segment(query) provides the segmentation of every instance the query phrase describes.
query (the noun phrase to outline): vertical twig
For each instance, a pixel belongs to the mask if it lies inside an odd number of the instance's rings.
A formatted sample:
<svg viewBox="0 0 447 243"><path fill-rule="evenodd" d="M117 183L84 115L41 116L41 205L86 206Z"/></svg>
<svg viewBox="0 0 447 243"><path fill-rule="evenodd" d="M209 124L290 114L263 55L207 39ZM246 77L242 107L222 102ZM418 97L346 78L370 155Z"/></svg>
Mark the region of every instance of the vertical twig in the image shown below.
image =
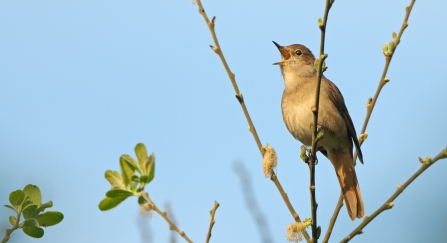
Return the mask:
<svg viewBox="0 0 447 243"><path fill-rule="evenodd" d="M200 0L196 0L195 2L198 6L199 12L203 17L211 33L215 46L210 46L213 51L219 56L223 64L232 84L236 94L236 97L243 111L247 121L249 125L249 130L252 134L254 138L262 157L263 155L262 144L246 107L242 93L239 90L237 83L235 79L235 75L230 69L223 54L222 50L220 46L214 29L215 25L215 17L210 21L206 13ZM301 222L300 218L293 208L277 177L275 173L273 172L270 178L274 183L291 213L296 222ZM309 242L310 238L306 231L303 234L307 241Z"/></svg>
<svg viewBox="0 0 447 243"><path fill-rule="evenodd" d="M320 89L323 69L323 63L327 56L324 52L325 34L327 23L328 14L334 0L326 0L326 4L324 14L324 19L320 22L319 20L319 27L321 31L320 42L319 64L317 71L317 81L315 100L315 104L312 109L314 116L312 139L312 147L310 160L308 164L310 172L310 194L311 198L312 230L312 242L317 243L319 236L317 232L317 209L318 205L316 201L315 190L315 169L317 146L317 135L318 113L319 109Z"/></svg>
<svg viewBox="0 0 447 243"><path fill-rule="evenodd" d="M211 237L211 232L213 227L215 223L214 217L217 209L220 205L219 204L216 200L214 203L214 205L210 212L210 223L208 232L206 238L206 243L209 243L209 241Z"/></svg>
<svg viewBox="0 0 447 243"><path fill-rule="evenodd" d="M234 90L236 94L236 97L239 102L249 125L249 130L252 134L257 144L259 150L262 154L262 145L257 133L250 116L244 102L243 96L238 87L237 83L235 79L235 75L230 69L223 54L222 50L219 43L214 29L215 25L215 21L216 17L214 16L211 21L209 19L206 13L200 0L197 0L196 2L199 8L199 12L203 17L208 26L215 44L215 46L210 45L211 49L219 56L223 64L233 86Z"/></svg>
<svg viewBox="0 0 447 243"><path fill-rule="evenodd" d="M367 103L367 113L363 125L362 129L360 133L361 134L365 133L368 124L372 113L380 93L384 85L390 81L386 76L392 57L397 47L400 42L401 37L404 31L408 26L408 21L411 11L416 0L412 0L409 6L406 7L406 14L400 30L398 35L392 37L395 39L391 42L392 48L386 51L384 47L385 65L376 91L374 97L369 99ZM328 242L341 207L343 206L342 200L343 196L341 192L339 198L339 199L330 222L328 230L322 243ZM357 157L357 150L354 156L354 164ZM362 145L363 141L360 141L360 145ZM390 45L387 46L389 49Z"/></svg>

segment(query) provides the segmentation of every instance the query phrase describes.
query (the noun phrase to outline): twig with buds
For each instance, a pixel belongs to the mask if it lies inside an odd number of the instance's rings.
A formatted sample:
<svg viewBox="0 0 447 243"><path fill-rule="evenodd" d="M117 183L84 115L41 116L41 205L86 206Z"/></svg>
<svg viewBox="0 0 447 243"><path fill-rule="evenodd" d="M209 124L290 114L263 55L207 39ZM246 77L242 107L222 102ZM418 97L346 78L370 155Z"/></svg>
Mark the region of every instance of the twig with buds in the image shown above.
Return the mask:
<svg viewBox="0 0 447 243"><path fill-rule="evenodd" d="M210 220L210 224L206 239L206 243L208 243L211 237L211 232L213 227L215 223L215 222L214 218L215 214L216 211L219 206L219 204L216 200L214 203L213 209L211 209L210 214L211 219Z"/></svg>
<svg viewBox="0 0 447 243"><path fill-rule="evenodd" d="M361 132L359 140L360 146L362 145L365 140L367 136L366 129L370 119L371 115L376 103L380 93L385 84L391 80L386 76L391 60L400 41L402 35L404 31L408 26L408 21L411 11L416 0L412 0L409 6L406 7L406 14L400 30L398 35L394 31L392 35L393 40L387 46L386 44L382 47L385 58L385 65L375 94L373 98L369 98L366 103L367 111L366 115ZM343 195L344 194L340 193L339 199L330 222L327 232L323 241L323 243L327 243L328 242L340 210L343 205ZM357 150L354 155L354 165L357 157ZM364 136L362 140L362 135Z"/></svg>
<svg viewBox="0 0 447 243"><path fill-rule="evenodd" d="M148 210L153 210L156 212L165 219L165 220L169 225L169 229L175 231L189 243L193 243L187 236L184 231L180 230L168 217L166 212L162 212L155 204L150 198L147 192L143 191L142 190L140 194L147 202Z"/></svg>
<svg viewBox="0 0 447 243"><path fill-rule="evenodd" d="M319 139L322 135L318 137L318 115L319 107L320 89L323 70L324 62L328 55L324 53L325 37L328 15L330 9L334 1L332 0L326 0L326 2L323 19L320 18L318 21L321 32L320 41L320 50L318 62L317 75L317 81L315 100L314 106L311 108L314 115L313 129L312 136L312 148L311 152L310 160L308 164L310 173L310 187L309 185L311 200L311 206L312 222L311 226L312 230L312 242L317 243L319 236L319 232L321 232L321 228L317 227L317 209L318 205L316 201L315 190L315 167L316 161L317 143Z"/></svg>
<svg viewBox="0 0 447 243"><path fill-rule="evenodd" d="M216 17L213 17L210 21L206 13L200 0L195 0L194 3L198 5L199 12L203 17L210 31L215 44L214 46L210 45L211 49L219 56L223 64L232 84L236 94L236 97L243 111L247 121L249 125L249 130L252 134L254 138L260 152L264 158L264 154L262 144L246 107L245 102L243 96L238 87L237 83L235 79L235 74L231 70L228 65L224 56L214 29L215 25L215 21ZM293 217L296 222L301 222L300 218L293 208L277 177L275 172L272 170L270 174L270 178L274 183L281 195L283 199L290 211ZM310 238L306 231L303 234L307 241L310 242Z"/></svg>
<svg viewBox="0 0 447 243"><path fill-rule="evenodd" d="M432 159L426 156L424 159L419 158L419 160L422 164L418 171L417 171L402 185L398 185L396 190L394 194L380 207L370 216L366 216L363 220L363 222L348 235L340 242L344 243L349 241L357 235L362 233L362 229L372 221L373 219L386 210L391 209L394 205L394 201L413 181L421 174L432 165L439 160L447 158L447 146L444 150L439 153L436 157Z"/></svg>

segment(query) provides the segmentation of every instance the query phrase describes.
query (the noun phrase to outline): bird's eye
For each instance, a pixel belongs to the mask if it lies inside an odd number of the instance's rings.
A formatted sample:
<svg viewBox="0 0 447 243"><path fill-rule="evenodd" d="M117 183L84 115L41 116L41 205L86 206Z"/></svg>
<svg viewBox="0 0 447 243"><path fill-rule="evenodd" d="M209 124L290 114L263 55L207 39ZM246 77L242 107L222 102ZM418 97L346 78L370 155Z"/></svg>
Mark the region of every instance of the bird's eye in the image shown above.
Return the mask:
<svg viewBox="0 0 447 243"><path fill-rule="evenodd" d="M302 52L299 48L297 51L296 49L296 53L295 51L296 55L300 56L298 55L302 55Z"/></svg>

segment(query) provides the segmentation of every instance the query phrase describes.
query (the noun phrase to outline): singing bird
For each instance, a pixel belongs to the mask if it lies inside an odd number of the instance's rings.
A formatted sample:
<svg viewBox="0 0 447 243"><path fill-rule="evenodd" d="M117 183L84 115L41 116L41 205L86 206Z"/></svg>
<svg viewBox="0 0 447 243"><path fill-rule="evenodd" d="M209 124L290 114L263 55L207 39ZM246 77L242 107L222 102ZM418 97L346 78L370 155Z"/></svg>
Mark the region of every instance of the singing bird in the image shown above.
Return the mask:
<svg viewBox="0 0 447 243"><path fill-rule="evenodd" d="M353 123L349 114L342 95L336 85L322 75L318 117L318 125L323 128L324 134L322 139L317 143L317 149L329 159L334 166L343 195L347 210L351 220L364 217L364 206L353 162L353 141L358 153L358 158L363 164L363 158L359 143ZM312 142L313 122L314 116L311 109L315 102L316 82L317 72L314 64L315 58L311 51L303 45L297 44L286 46L281 46L275 42L273 42L279 50L283 60L274 64L279 65L284 79L285 88L283 94L281 103L283 119L287 128L294 138L298 140L308 147Z"/></svg>

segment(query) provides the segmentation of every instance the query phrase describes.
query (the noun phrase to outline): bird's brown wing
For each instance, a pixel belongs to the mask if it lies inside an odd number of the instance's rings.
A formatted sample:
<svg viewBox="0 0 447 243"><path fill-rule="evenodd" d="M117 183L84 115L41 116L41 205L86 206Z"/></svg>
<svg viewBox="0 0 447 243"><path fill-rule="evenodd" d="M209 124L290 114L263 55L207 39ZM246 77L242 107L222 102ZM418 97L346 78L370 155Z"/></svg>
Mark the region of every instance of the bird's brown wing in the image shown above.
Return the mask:
<svg viewBox="0 0 447 243"><path fill-rule="evenodd" d="M345 123L347 127L348 133L354 142L355 147L358 152L358 157L361 163L363 164L363 158L358 139L356 133L355 128L352 121L346 106L344 102L344 99L341 93L334 83L324 77L328 82L329 92L328 94L329 98L335 106L340 114L341 114Z"/></svg>

